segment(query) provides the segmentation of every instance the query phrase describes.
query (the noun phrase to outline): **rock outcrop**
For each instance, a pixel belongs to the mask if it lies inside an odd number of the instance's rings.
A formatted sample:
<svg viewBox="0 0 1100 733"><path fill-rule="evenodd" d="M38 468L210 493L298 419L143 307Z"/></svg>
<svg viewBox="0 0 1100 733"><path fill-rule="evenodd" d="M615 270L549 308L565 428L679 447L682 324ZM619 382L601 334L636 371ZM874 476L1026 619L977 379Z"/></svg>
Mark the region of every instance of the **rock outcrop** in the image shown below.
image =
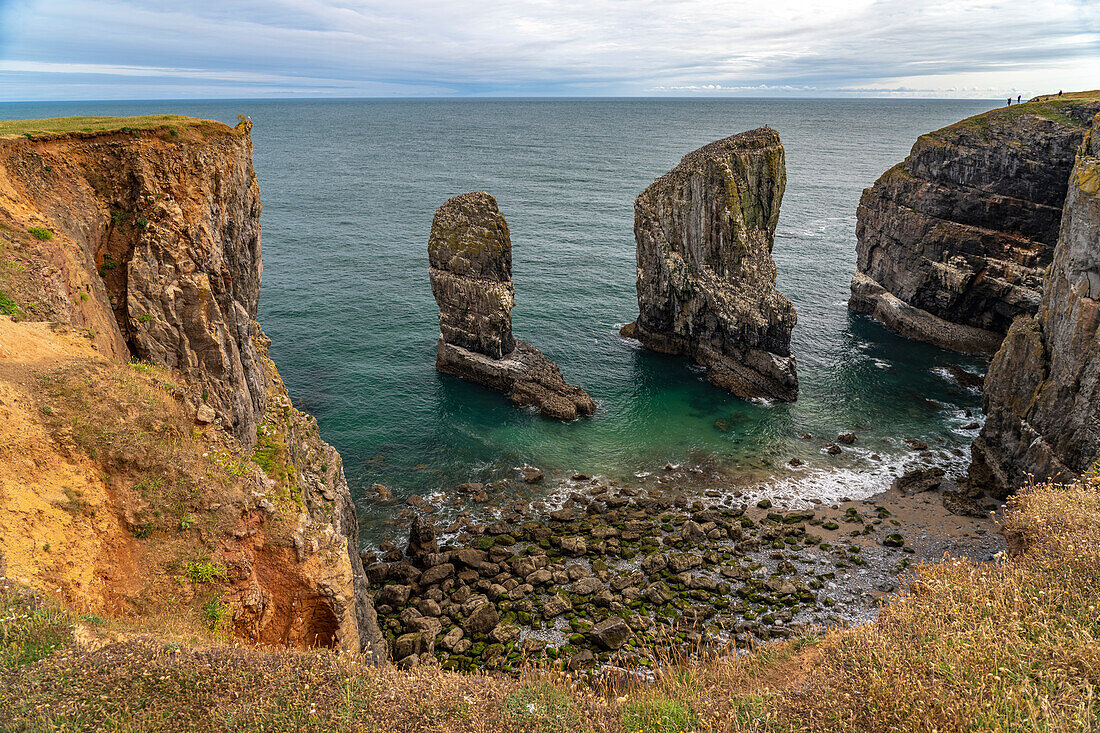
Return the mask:
<svg viewBox="0 0 1100 733"><path fill-rule="evenodd" d="M884 173L874 185L863 192L857 219L857 271L851 283L850 309L867 314L908 337L953 350L972 353L993 353L1017 316L1034 314L1040 302L1043 271L1050 263L1057 238L1068 178L1077 148L1093 115L1100 111L1100 92L1038 97L1030 102L985 113L919 137L907 159Z"/></svg>
<svg viewBox="0 0 1100 733"><path fill-rule="evenodd" d="M440 309L436 369L504 392L515 404L536 406L544 416L567 420L594 413L596 404L583 389L566 384L558 366L534 347L513 337L511 329L511 310L514 304L510 231L492 196L483 192L472 192L451 198L435 212L428 245L431 287Z"/></svg>
<svg viewBox="0 0 1100 733"><path fill-rule="evenodd" d="M135 614L150 603L135 589L173 585L151 581L170 558L133 561L151 552L180 552L200 533L229 618L226 622L238 636L262 643L334 647L386 658L358 551L358 523L338 452L320 438L315 419L295 409L267 351L268 341L255 319L261 278L259 190L251 159L250 122L232 128L216 122L177 117L121 119L116 128L95 132L32 133L0 139L0 246L13 263L0 284L19 319L77 327L107 360L74 360L88 377L71 381L73 391L121 380L118 390L94 389L77 409L103 408L95 435L109 447L67 447L66 426L46 425L62 449L99 466L95 475L110 483L101 510L148 543L122 537L116 549L87 560L108 581L101 594L108 611ZM129 399L127 376L106 378L131 360L142 360L137 372L153 370L175 402L164 408L150 397L143 408L110 401ZM47 478L28 474L21 484L28 497L51 490ZM65 536L79 534L89 518L79 513L69 518ZM60 408L44 404L43 415L60 414ZM51 128L47 119L33 129ZM168 507L181 516L164 517Z"/></svg>
<svg viewBox="0 0 1100 733"><path fill-rule="evenodd" d="M784 150L777 131L761 128L716 141L685 156L677 167L657 180L636 198L634 227L637 249L638 320L624 327L623 334L658 352L686 355L706 368L710 382L745 398L764 397L794 402L798 391L795 359L790 352L790 335L797 319L792 303L775 288L777 270L771 254L785 183Z"/></svg>
<svg viewBox="0 0 1100 733"><path fill-rule="evenodd" d="M1027 475L1068 481L1097 466L1100 459L1100 115L1096 116L1080 148L1068 182L1068 190L1054 260L1044 280L1042 302L1035 316L1021 316L1012 324L986 376L983 400L987 421L972 448L971 485L1002 495L1024 483Z"/></svg>

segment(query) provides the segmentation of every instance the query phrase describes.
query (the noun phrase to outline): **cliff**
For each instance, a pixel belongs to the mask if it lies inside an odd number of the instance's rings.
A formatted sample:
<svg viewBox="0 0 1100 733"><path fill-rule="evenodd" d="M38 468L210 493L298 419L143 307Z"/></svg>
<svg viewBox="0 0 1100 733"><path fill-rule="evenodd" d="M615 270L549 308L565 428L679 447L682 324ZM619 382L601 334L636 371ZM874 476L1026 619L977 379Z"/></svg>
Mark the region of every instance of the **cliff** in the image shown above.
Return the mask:
<svg viewBox="0 0 1100 733"><path fill-rule="evenodd" d="M1042 300L1036 316L1020 316L1011 326L986 375L983 404L988 419L972 448L971 483L1002 495L1031 475L1040 480L1053 477L1065 482L1097 466L1100 461L1100 115L1096 116L1077 153L1068 181L1068 190L1053 262L1044 279Z"/></svg>
<svg viewBox="0 0 1100 733"><path fill-rule="evenodd" d="M231 128L216 122L174 117L124 119L80 118L23 122L23 134L12 134L10 122L0 132L0 300L4 313L0 342L0 391L10 426L3 464L16 467L1 478L0 549L8 576L51 589L76 606L129 617L172 616L188 606L210 627L253 641L302 647L326 646L384 655L360 560L354 507L337 452L320 439L314 418L296 410L267 352L268 341L255 320L261 278L259 189L251 160L250 122Z"/></svg>
<svg viewBox="0 0 1100 733"><path fill-rule="evenodd" d="M906 336L957 351L978 353L995 351L1016 316L1034 314L1039 304L1043 271L1051 262L1074 155L1094 114L1100 111L1100 91L1037 98L1023 104L993 110L919 137L906 160L887 171L862 196L857 215L857 271L852 280L849 308L869 315Z"/></svg>
<svg viewBox="0 0 1100 733"><path fill-rule="evenodd" d="M771 254L786 179L784 150L778 134L767 127L716 141L685 156L677 167L657 180L635 199L635 225L639 319L623 329L623 336L635 338L651 350L688 356L706 368L709 381L742 397L765 397L794 402L798 389L795 360L790 351L790 335L797 319L792 303L775 288L777 270Z"/></svg>
<svg viewBox="0 0 1100 733"><path fill-rule="evenodd" d="M472 192L451 198L434 213L428 248L431 287L439 308L440 335L437 344L436 369L504 392L515 404L536 406L544 416L568 421L595 412L596 404L583 389L566 384L558 366L535 347L513 337L511 329L511 310L514 304L514 288L511 277L512 264L510 230L493 197L485 192Z"/></svg>

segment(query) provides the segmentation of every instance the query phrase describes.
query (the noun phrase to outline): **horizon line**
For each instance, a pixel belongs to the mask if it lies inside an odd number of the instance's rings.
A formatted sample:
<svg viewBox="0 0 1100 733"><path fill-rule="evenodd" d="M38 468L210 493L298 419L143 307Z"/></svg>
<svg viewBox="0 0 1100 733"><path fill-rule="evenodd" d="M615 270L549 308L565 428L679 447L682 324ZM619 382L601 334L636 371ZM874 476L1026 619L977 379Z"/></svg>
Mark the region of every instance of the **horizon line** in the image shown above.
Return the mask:
<svg viewBox="0 0 1100 733"><path fill-rule="evenodd" d="M632 100L657 101L663 100L676 101L732 101L736 100L757 101L929 101L937 102L974 101L997 102L999 97L910 97L879 95L873 96L820 96L804 95L772 96L722 95L563 95L480 95L458 96L355 96L343 97L295 95L289 96L142 98L144 97L97 99L34 99L0 100L0 104L88 104L145 102L154 103L184 102L327 101L455 101L559 101L564 100L577 101Z"/></svg>

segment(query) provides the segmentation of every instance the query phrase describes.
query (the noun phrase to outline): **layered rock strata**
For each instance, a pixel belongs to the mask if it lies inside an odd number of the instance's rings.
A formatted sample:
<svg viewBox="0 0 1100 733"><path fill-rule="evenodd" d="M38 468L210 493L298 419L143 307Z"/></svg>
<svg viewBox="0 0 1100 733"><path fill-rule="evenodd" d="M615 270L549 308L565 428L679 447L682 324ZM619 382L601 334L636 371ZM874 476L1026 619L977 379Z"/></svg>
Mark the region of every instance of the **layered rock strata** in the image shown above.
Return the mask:
<svg viewBox="0 0 1100 733"><path fill-rule="evenodd" d="M908 337L957 351L979 353L994 352L1017 316L1034 314L1040 302L1043 271L1051 261L1075 152L1093 115L1100 111L1100 93L1083 93L1053 97L1040 97L1022 105L993 110L919 137L906 160L884 173L873 186L864 191L857 213L857 271L852 280L849 308L870 316Z"/></svg>
<svg viewBox="0 0 1100 733"><path fill-rule="evenodd" d="M678 166L657 180L635 199L635 225L639 318L621 331L654 351L686 355L706 368L709 381L744 398L764 397L794 402L798 392L796 362L790 350L790 337L797 318L793 304L775 288L777 270L771 254L785 183L785 152L777 132L765 127L725 138L686 155Z"/></svg>
<svg viewBox="0 0 1100 733"><path fill-rule="evenodd" d="M1029 474L1040 481L1052 477L1065 482L1099 466L1100 458L1100 115L1096 116L1081 146L1068 181L1068 192L1052 264L1044 280L1042 301L1036 316L1021 316L1012 324L986 375L983 400L987 421L972 448L971 483L999 495L1023 484Z"/></svg>
<svg viewBox="0 0 1100 733"><path fill-rule="evenodd" d="M112 363L142 360L142 369L165 368L164 384L179 404L147 415L124 406L97 434L111 445L110 451L92 450L82 459L102 463L99 474L112 485L102 510L156 546L187 547L200 518L213 572L221 567L222 600L233 611L225 622L241 637L262 643L333 647L385 657L358 551L358 523L338 452L320 438L315 419L295 409L267 351L269 342L255 320L261 279L260 202L247 120L234 128L215 122L178 117L118 121L120 126L100 131L28 134L0 138L0 246L13 263L1 284L18 318L78 327ZM150 564L122 561L110 553L89 561L108 581L101 597L114 599L105 608L131 614L144 603L128 594L154 576L164 557ZM165 525L155 493L191 486L178 516ZM88 380L72 382L80 388L108 370L107 362L87 362ZM50 491L48 480L29 477L23 488L28 495ZM141 557L146 549L123 536L124 558ZM149 431L164 431L155 450L140 454ZM66 128L65 121L45 120L33 129ZM78 515L68 533L79 533L86 517ZM92 395L108 407L114 391ZM179 428L177 411L190 416L191 425ZM149 519L138 519L138 504L148 504ZM161 447L179 456L164 463Z"/></svg>
<svg viewBox="0 0 1100 733"><path fill-rule="evenodd" d="M485 192L472 192L449 199L435 212L428 245L431 287L440 309L436 367L440 372L451 374L503 392L516 404L536 406L544 416L567 420L594 413L596 404L583 389L566 384L558 366L534 347L512 336L511 311L514 304L514 289L511 277L511 245L509 228L493 197Z"/></svg>

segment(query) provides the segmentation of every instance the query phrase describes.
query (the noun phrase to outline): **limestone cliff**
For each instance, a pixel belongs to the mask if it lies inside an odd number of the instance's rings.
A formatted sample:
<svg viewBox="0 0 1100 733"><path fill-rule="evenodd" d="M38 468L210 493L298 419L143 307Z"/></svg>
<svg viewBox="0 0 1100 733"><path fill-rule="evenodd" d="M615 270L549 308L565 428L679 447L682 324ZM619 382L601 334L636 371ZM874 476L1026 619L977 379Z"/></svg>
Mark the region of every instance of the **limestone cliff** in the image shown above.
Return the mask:
<svg viewBox="0 0 1100 733"><path fill-rule="evenodd" d="M1100 115L1096 116L1077 154L1076 161L1068 178L1068 190L1053 262L1044 279L1042 301L1036 316L1020 316L1011 326L987 373L983 402L988 419L972 449L971 483L1001 495L1022 484L1029 473L1039 480L1054 477L1067 481L1096 466L1100 458Z"/></svg>
<svg viewBox="0 0 1100 733"><path fill-rule="evenodd" d="M467 379L506 393L515 404L536 406L544 416L567 420L594 413L596 404L583 389L566 384L558 366L534 347L512 337L511 312L514 302L510 232L493 196L483 192L472 192L449 199L435 213L429 239L429 272L432 290L440 309L436 367L439 371Z"/></svg>
<svg viewBox="0 0 1100 733"><path fill-rule="evenodd" d="M1038 306L1044 269L1051 261L1074 154L1093 115L1100 111L1100 91L1037 98L1027 103L993 110L919 137L906 160L890 169L863 193L857 216L857 271L852 280L850 309L868 314L906 336L957 351L978 353L995 351L1016 316L1033 314Z"/></svg>
<svg viewBox="0 0 1100 733"><path fill-rule="evenodd" d="M765 397L794 402L798 391L795 359L790 353L790 335L797 319L792 303L774 287L777 273L771 254L785 183L784 150L777 131L761 128L717 141L686 155L678 166L649 186L635 201L635 234L637 249L638 320L623 329L623 335L634 338L655 351L686 355L706 368L709 381L742 397Z"/></svg>
<svg viewBox="0 0 1100 733"><path fill-rule="evenodd" d="M38 562L25 551L36 532L35 517L51 511L63 533L47 546L59 549L71 538L111 535L85 546L88 595L67 587L82 604L127 616L160 613L171 601L152 589L160 572L218 588L205 611L225 606L215 625L254 641L302 646L332 646L384 655L358 553L358 525L338 452L320 439L315 420L295 409L267 351L268 342L255 320L261 278L259 189L251 160L250 122L233 127L189 118L133 118L116 122L90 119L91 131L71 130L71 120L34 121L33 132L0 138L0 250L6 263L0 278L0 301L15 318L77 328L97 351L27 363L22 351L29 332L8 329L0 343L0 366L6 353L12 411L40 401L41 440L36 449L99 472L85 487L100 505L90 517L73 496L58 506L50 478L27 464L18 483L5 483L4 490L22 498L0 527L0 545L8 570L37 585L47 582L75 583L62 565ZM173 400L152 394L135 406L127 385L142 391L147 374L153 374ZM20 375L47 385L69 384L51 397L51 388L19 395ZM181 600L197 602L194 589Z"/></svg>

